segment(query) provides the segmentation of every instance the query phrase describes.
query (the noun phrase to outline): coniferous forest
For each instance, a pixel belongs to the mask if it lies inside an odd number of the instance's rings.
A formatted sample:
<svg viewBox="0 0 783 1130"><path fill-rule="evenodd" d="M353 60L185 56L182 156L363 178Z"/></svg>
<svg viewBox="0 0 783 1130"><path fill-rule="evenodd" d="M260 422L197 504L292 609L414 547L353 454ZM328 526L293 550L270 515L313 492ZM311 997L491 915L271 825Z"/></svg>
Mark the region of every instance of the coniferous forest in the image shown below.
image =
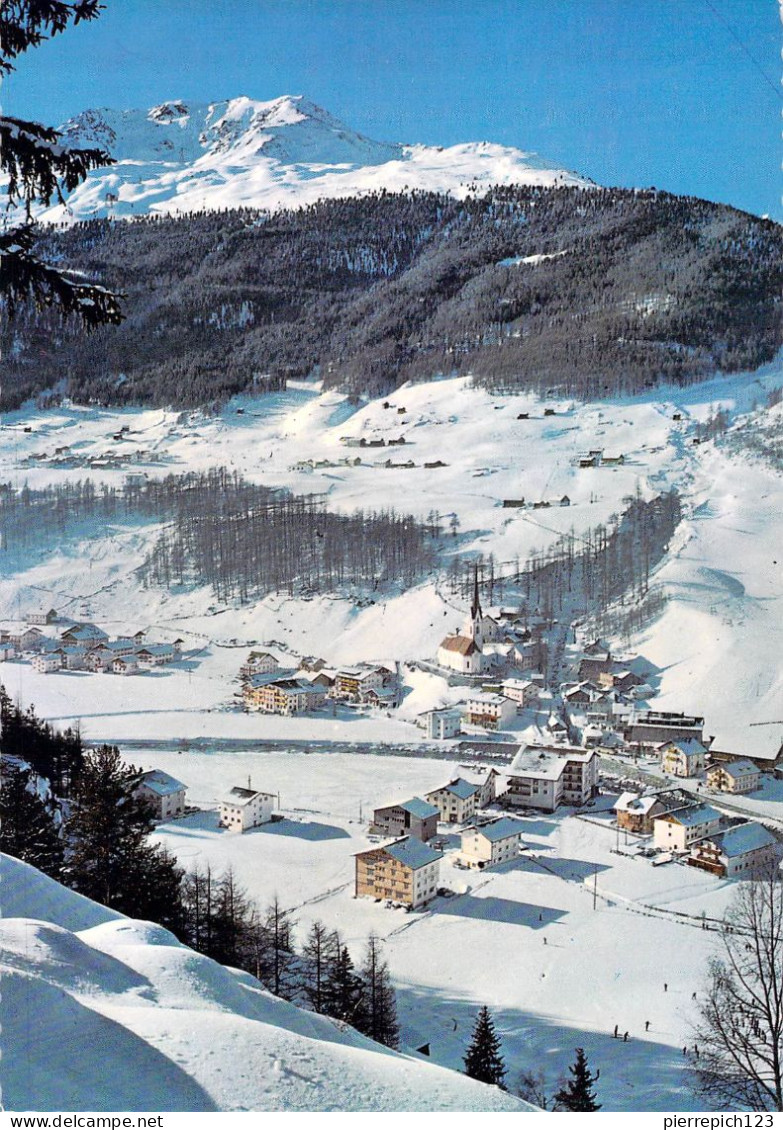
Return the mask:
<svg viewBox="0 0 783 1130"><path fill-rule="evenodd" d="M245 210L167 218L80 222L68 230L44 229L39 253L123 293L124 323L83 336L78 325L60 322L55 313L20 312L0 333L3 374L0 408L15 407L32 394L57 388L83 402L190 406L217 403L242 390L277 386L288 378L319 374L328 386L378 395L404 382L445 374L471 374L477 383L500 390L531 389L587 398L653 386L658 380L689 384L714 372L752 369L771 359L781 344L781 285L783 281L783 235L779 225L726 206L651 190L550 188L514 186L461 200L432 193L377 193L271 214Z"/></svg>

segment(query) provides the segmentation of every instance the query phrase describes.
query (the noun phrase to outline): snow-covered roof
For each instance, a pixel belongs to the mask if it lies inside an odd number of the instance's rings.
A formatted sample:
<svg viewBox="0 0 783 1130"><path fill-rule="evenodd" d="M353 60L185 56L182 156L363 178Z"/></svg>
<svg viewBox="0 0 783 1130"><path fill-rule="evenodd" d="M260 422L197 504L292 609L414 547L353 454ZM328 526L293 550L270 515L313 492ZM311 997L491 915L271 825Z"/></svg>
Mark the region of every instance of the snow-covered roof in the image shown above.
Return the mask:
<svg viewBox="0 0 783 1130"><path fill-rule="evenodd" d="M256 798L261 797L275 800L275 794L272 794L260 791L241 787L233 787L221 803L239 807L243 807L247 805Z"/></svg>
<svg viewBox="0 0 783 1130"><path fill-rule="evenodd" d="M741 750L745 757L763 761L775 762L780 755L783 744L783 727L778 723L768 725L750 725L740 730L722 731L715 736L711 744L711 753L735 754Z"/></svg>
<svg viewBox="0 0 783 1130"><path fill-rule="evenodd" d="M664 818L673 820L687 827L697 826L721 819L721 813L707 804L684 807L667 813Z"/></svg>
<svg viewBox="0 0 783 1130"><path fill-rule="evenodd" d="M628 812L641 815L645 815L649 812L659 799L657 795L640 796L631 792L624 792L618 799L613 806L615 811Z"/></svg>
<svg viewBox="0 0 783 1130"><path fill-rule="evenodd" d="M521 822L508 817L503 817L490 823L467 830L467 834L474 832L485 837L489 841L493 843L515 836L521 835L523 826Z"/></svg>
<svg viewBox="0 0 783 1130"><path fill-rule="evenodd" d="M693 756L706 752L706 748L695 736L666 742L663 747L665 750L674 749L688 756Z"/></svg>
<svg viewBox="0 0 783 1130"><path fill-rule="evenodd" d="M416 817L420 819L425 819L439 814L439 809L421 798L416 796L396 806Z"/></svg>
<svg viewBox="0 0 783 1130"><path fill-rule="evenodd" d="M386 845L382 849L393 858L414 870L418 869L441 859L442 854L416 838L409 836Z"/></svg>
<svg viewBox="0 0 783 1130"><path fill-rule="evenodd" d="M169 795L186 790L186 786L163 770L153 769L144 773L140 781L145 786L158 796L164 796Z"/></svg>
<svg viewBox="0 0 783 1130"><path fill-rule="evenodd" d="M457 778L440 789L434 790L428 795L432 795L437 792L445 791L461 799L468 799L480 791L480 786L469 782L462 778Z"/></svg>
<svg viewBox="0 0 783 1130"><path fill-rule="evenodd" d="M776 845L777 841L770 831L758 823L750 822L737 825L714 837L715 842L719 844L721 852L729 858L734 858L765 847Z"/></svg>
<svg viewBox="0 0 783 1130"><path fill-rule="evenodd" d="M713 766L713 771L718 768L729 776L735 778L741 777L749 774L758 775L759 771L758 767L754 763L747 759L740 759L735 761L726 763L722 763L718 766Z"/></svg>

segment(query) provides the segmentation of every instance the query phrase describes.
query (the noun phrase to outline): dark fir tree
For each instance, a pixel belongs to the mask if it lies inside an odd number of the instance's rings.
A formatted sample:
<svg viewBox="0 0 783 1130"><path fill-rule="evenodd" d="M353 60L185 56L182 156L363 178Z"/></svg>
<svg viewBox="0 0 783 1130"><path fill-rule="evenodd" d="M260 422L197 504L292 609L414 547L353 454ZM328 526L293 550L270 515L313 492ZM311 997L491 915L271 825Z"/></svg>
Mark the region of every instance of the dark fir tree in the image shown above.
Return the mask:
<svg viewBox="0 0 783 1130"><path fill-rule="evenodd" d="M292 995L293 979L294 949L292 935L293 925L289 911L283 908L277 895L267 910L260 928L258 942L258 978L274 994L288 999Z"/></svg>
<svg viewBox="0 0 783 1130"><path fill-rule="evenodd" d="M354 1022L355 1027L369 1037L391 1048L397 1048L399 1044L399 1028L396 1009L396 997L389 974L387 962L383 959L380 940L372 932L369 937L364 961L360 973L364 989Z"/></svg>
<svg viewBox="0 0 783 1130"><path fill-rule="evenodd" d="M591 1112L601 1110L601 1105L596 1102L596 1094L593 1086L597 1080L597 1075L593 1075L588 1068L586 1056L583 1048L576 1048L576 1061L569 1069L571 1077L557 1092L553 1099L554 1109L572 1112Z"/></svg>
<svg viewBox="0 0 783 1130"><path fill-rule="evenodd" d="M65 316L74 315L88 328L123 320L116 297L102 287L69 274L35 254L36 234L34 216L35 207L64 203L66 194L77 188L91 170L115 163L108 153L96 148L70 149L62 145L60 133L39 123L0 115L0 167L5 181L6 217L0 228L0 294L12 314L18 303L31 303L38 308L55 307ZM98 0L7 0L0 7L0 75L10 74L19 55L73 25L96 18L102 8Z"/></svg>
<svg viewBox="0 0 783 1130"><path fill-rule="evenodd" d="M341 944L339 936L335 934L335 953L327 968L325 991L325 1012L333 1018L358 1027L357 1018L359 1014L364 994L364 986L362 980L355 971L354 965L347 947Z"/></svg>
<svg viewBox="0 0 783 1130"><path fill-rule="evenodd" d="M24 710L20 705L12 703L4 688L0 684L0 752L5 757L18 759L29 764L36 773L48 780L56 797L63 798L68 796L74 777L78 774L83 758L83 747L78 730L68 729L61 732L37 718L33 705Z"/></svg>
<svg viewBox="0 0 783 1130"><path fill-rule="evenodd" d="M182 928L180 885L182 874L171 857L161 848L147 841L153 826L152 809L148 802L136 795L141 772L124 763L117 748L105 745L87 753L73 792L70 815L66 825L67 852L64 872L67 884L96 901L133 917L157 921L176 930Z"/></svg>
<svg viewBox="0 0 783 1130"><path fill-rule="evenodd" d="M312 926L301 952L302 965L301 986L305 998L315 1012L320 1013L328 1012L329 996L329 973L338 955L339 940L334 932L328 930L322 921L316 921Z"/></svg>
<svg viewBox="0 0 783 1130"><path fill-rule="evenodd" d="M63 848L57 809L40 795L39 788L42 779L28 769L6 764L3 769L0 791L0 850L30 864L56 879L61 877L63 858Z"/></svg>
<svg viewBox="0 0 783 1130"><path fill-rule="evenodd" d="M472 1078L488 1084L493 1084L505 1090L506 1069L501 1052L501 1041L496 1032L491 1015L487 1007L483 1006L478 1013L471 1039L471 1043L463 1059L466 1075Z"/></svg>

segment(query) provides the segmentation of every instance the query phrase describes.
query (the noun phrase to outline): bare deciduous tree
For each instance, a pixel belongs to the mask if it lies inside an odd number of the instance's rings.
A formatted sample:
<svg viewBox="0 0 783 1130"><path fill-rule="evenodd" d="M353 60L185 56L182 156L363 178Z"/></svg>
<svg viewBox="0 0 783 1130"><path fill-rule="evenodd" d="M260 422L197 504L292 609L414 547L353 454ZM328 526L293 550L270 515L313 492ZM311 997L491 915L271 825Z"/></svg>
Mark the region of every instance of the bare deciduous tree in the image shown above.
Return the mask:
<svg viewBox="0 0 783 1130"><path fill-rule="evenodd" d="M694 1030L695 1042L690 1058L697 1072L699 1090L712 1107L766 1111L783 1111L783 877L776 864L742 885L724 921L720 952L710 960L708 986Z"/></svg>

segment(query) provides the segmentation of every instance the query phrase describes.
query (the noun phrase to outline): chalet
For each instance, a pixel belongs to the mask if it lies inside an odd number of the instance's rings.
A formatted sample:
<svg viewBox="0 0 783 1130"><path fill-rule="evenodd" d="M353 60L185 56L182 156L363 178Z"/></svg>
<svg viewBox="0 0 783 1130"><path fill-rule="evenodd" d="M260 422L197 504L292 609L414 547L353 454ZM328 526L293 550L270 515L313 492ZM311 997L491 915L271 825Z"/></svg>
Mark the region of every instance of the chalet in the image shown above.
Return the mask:
<svg viewBox="0 0 783 1130"><path fill-rule="evenodd" d="M656 747L663 743L677 741L695 737L699 742L703 742L704 718L677 713L657 711L646 711L638 714L629 726L626 735L627 741L641 746Z"/></svg>
<svg viewBox="0 0 783 1130"><path fill-rule="evenodd" d="M682 799L666 793L653 793L641 795L631 792L623 792L615 803L614 807L618 827L632 833L644 835L652 834L655 819L659 816L682 807Z"/></svg>
<svg viewBox="0 0 783 1130"><path fill-rule="evenodd" d="M37 610L29 614L27 618L29 624L34 625L49 625L58 621L58 613L54 608L46 610Z"/></svg>
<svg viewBox="0 0 783 1130"><path fill-rule="evenodd" d="M708 787L717 791L738 794L753 792L760 788L761 774L756 764L748 759L740 759L736 761L717 764L708 769L706 779Z"/></svg>
<svg viewBox="0 0 783 1130"><path fill-rule="evenodd" d="M502 508L525 508L525 498L520 498L518 499L502 499Z"/></svg>
<svg viewBox="0 0 783 1130"><path fill-rule="evenodd" d="M254 790L250 788L234 787L219 804L219 825L233 831L243 832L248 829L271 821L276 795Z"/></svg>
<svg viewBox="0 0 783 1130"><path fill-rule="evenodd" d="M246 661L240 668L240 677L245 678L258 674L268 674L279 670L280 665L275 656L268 652L260 652L252 651L249 655Z"/></svg>
<svg viewBox="0 0 783 1130"><path fill-rule="evenodd" d="M644 683L643 677L628 670L617 671L601 672L598 677L598 681L601 686L627 693L633 688Z"/></svg>
<svg viewBox="0 0 783 1130"><path fill-rule="evenodd" d="M469 782L462 778L457 778L442 787L425 794L425 799L437 807L440 813L440 818L443 822L462 824L473 818L476 812L486 801L482 802L482 787L478 784Z"/></svg>
<svg viewBox="0 0 783 1130"><path fill-rule="evenodd" d="M303 680L284 678L273 678L268 680L263 678L260 682L252 682L245 687L244 700L247 709L287 716L309 712L324 705L326 697L326 690Z"/></svg>
<svg viewBox="0 0 783 1130"><path fill-rule="evenodd" d="M730 878L750 878L779 859L781 848L772 833L758 823L748 822L733 826L720 833L709 835L692 845L688 864L720 876Z"/></svg>
<svg viewBox="0 0 783 1130"><path fill-rule="evenodd" d="M540 689L532 680L512 679L505 679L500 685L502 694L507 698L516 703L517 713L521 713L525 709L538 701Z"/></svg>
<svg viewBox="0 0 783 1130"><path fill-rule="evenodd" d="M487 693L483 692L470 696L467 700L464 715L464 720L466 724L477 726L483 729L495 731L502 729L510 723L517 715L517 702L501 694Z"/></svg>
<svg viewBox="0 0 783 1130"><path fill-rule="evenodd" d="M622 466L625 462L625 456L621 454L616 456L609 456L603 455L601 461L604 466Z"/></svg>
<svg viewBox="0 0 783 1130"><path fill-rule="evenodd" d="M31 664L34 669L40 673L49 673L60 670L62 666L62 660L60 654L56 653L40 653L35 655L32 659Z"/></svg>
<svg viewBox="0 0 783 1130"><path fill-rule="evenodd" d="M370 687L360 691L359 701L363 704L380 709L396 709L399 704L399 691L397 687Z"/></svg>
<svg viewBox="0 0 783 1130"><path fill-rule="evenodd" d="M571 505L571 501L568 495L563 495L559 501L559 505L562 507L567 507Z"/></svg>
<svg viewBox="0 0 783 1130"><path fill-rule="evenodd" d="M157 769L151 769L143 774L135 790L135 794L148 800L153 807L156 819L164 820L184 814L185 809L186 786L164 771Z"/></svg>
<svg viewBox="0 0 783 1130"><path fill-rule="evenodd" d="M435 897L438 889L441 854L414 837L409 836L355 855L355 895L386 899L415 909Z"/></svg>
<svg viewBox="0 0 783 1130"><path fill-rule="evenodd" d="M425 730L427 738L441 740L456 736L460 733L462 721L462 715L459 707L444 707L425 712L417 719Z"/></svg>
<svg viewBox="0 0 783 1130"><path fill-rule="evenodd" d="M584 652L579 662L578 671L578 676L580 680L598 679L601 674L611 671L613 663L611 653L608 649L606 651Z"/></svg>
<svg viewBox="0 0 783 1130"><path fill-rule="evenodd" d="M95 672L109 671L112 667L114 661L116 657L112 652L101 646L89 649L85 657L84 664L85 668L90 671Z"/></svg>
<svg viewBox="0 0 783 1130"><path fill-rule="evenodd" d="M377 689L383 687L389 673L381 668L342 668L336 672L331 697L352 702L359 702L362 695L372 688Z"/></svg>
<svg viewBox="0 0 783 1130"><path fill-rule="evenodd" d="M63 668L70 670L83 670L86 666L86 658L89 652L88 648L84 645L67 645L59 649Z"/></svg>
<svg viewBox="0 0 783 1130"><path fill-rule="evenodd" d="M135 654L139 665L143 667L148 667L161 666L174 661L177 657L177 652L173 644L156 644L152 645L147 645L137 650Z"/></svg>
<svg viewBox="0 0 783 1130"><path fill-rule="evenodd" d="M722 817L717 810L706 804L693 804L661 815L655 818L653 827L654 843L657 848L682 852L689 850L693 843L716 832L721 825Z"/></svg>
<svg viewBox="0 0 783 1130"><path fill-rule="evenodd" d="M753 724L731 732L719 732L713 739L710 745L710 757L713 764L730 762L745 759L752 761L761 770L773 770L778 766L783 764L783 727L778 721L767 724Z"/></svg>
<svg viewBox="0 0 783 1130"><path fill-rule="evenodd" d="M506 816L483 825L470 827L462 831L460 859L463 864L480 869L503 863L518 856L521 845L522 823Z"/></svg>
<svg viewBox="0 0 783 1130"><path fill-rule="evenodd" d="M327 667L326 661L320 658L312 656L307 656L302 658L299 664L299 669L302 671L317 673Z"/></svg>
<svg viewBox="0 0 783 1130"><path fill-rule="evenodd" d="M598 466L598 461L594 456L586 455L577 457L577 465L580 469L584 469Z"/></svg>
<svg viewBox="0 0 783 1130"><path fill-rule="evenodd" d="M131 656L137 650L138 644L134 639L122 637L114 640L109 640L102 642L100 646L117 658Z"/></svg>
<svg viewBox="0 0 783 1130"><path fill-rule="evenodd" d="M9 630L8 641L15 647L18 652L29 652L38 650L42 641L45 637L38 627L22 627Z"/></svg>
<svg viewBox="0 0 783 1130"><path fill-rule="evenodd" d="M582 747L554 746L541 745L521 747L508 769L508 788L506 799L510 805L537 808L554 812L561 803L578 807L585 804L597 793L599 756L596 752Z"/></svg>
<svg viewBox="0 0 783 1130"><path fill-rule="evenodd" d="M663 772L682 777L694 777L704 770L706 762L706 750L701 741L694 737L666 742L660 747L661 765Z"/></svg>
<svg viewBox="0 0 783 1130"><path fill-rule="evenodd" d="M71 626L61 634L61 642L68 643L94 645L103 644L109 640L108 634L94 624L83 622Z"/></svg>
<svg viewBox="0 0 783 1130"><path fill-rule="evenodd" d="M112 664L111 669L114 674L124 675L139 674L139 665L134 656L122 656L115 659Z"/></svg>
<svg viewBox="0 0 783 1130"><path fill-rule="evenodd" d="M436 834L439 815L439 810L436 806L425 801L418 797L414 797L409 800L396 804L381 807L374 810L372 824L370 830L374 834L397 837L410 834L425 843Z"/></svg>

